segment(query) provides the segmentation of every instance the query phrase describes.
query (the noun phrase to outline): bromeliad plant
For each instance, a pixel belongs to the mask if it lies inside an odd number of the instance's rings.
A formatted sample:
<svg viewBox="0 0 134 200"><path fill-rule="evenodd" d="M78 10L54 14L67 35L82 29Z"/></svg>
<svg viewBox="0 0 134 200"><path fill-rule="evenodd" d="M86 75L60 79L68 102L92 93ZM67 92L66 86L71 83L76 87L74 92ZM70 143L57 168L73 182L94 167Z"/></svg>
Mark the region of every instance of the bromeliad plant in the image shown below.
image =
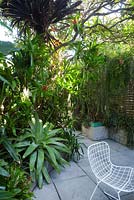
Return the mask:
<svg viewBox="0 0 134 200"><path fill-rule="evenodd" d="M12 22L12 27L16 26L20 29L20 33L26 33L27 27L31 28L38 34L44 36L47 41L51 40L55 39L54 38L51 34L49 29L53 29L52 25L58 22L60 22L64 20L68 15L73 14L79 10L77 7L81 4L81 1L77 1L74 3L69 3L72 1L68 0L31 0L27 1L23 0L3 0L1 4L0 3L0 8L2 8L2 12L3 16L10 18Z"/></svg>
<svg viewBox="0 0 134 200"><path fill-rule="evenodd" d="M27 129L26 134L25 134L19 138L19 142L15 145L19 152L20 151L25 151L23 155L23 159L29 159L29 164L30 172L33 178L34 179L38 181L38 185L40 189L41 188L43 183L43 178L45 179L48 184L50 181L50 177L48 171L48 170L45 165L48 163L59 173L60 171L60 167L65 164L69 164L66 160L61 157L65 153L69 153L69 150L66 145L62 144L65 140L62 138L55 136L62 130L58 129L52 129L53 125L49 123L43 124L42 120L40 120L37 114L35 116L30 123L30 128Z"/></svg>

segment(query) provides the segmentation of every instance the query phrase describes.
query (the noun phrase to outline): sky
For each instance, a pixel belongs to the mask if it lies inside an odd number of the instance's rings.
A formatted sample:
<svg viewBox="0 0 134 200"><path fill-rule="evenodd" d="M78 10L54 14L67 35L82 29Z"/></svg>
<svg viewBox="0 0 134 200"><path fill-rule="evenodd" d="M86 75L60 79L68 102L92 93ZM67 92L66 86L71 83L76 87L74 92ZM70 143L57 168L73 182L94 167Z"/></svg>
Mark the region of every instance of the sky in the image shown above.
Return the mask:
<svg viewBox="0 0 134 200"><path fill-rule="evenodd" d="M15 31L13 31L13 33L7 30L7 29L0 25L0 41L8 41L13 42L14 41Z"/></svg>

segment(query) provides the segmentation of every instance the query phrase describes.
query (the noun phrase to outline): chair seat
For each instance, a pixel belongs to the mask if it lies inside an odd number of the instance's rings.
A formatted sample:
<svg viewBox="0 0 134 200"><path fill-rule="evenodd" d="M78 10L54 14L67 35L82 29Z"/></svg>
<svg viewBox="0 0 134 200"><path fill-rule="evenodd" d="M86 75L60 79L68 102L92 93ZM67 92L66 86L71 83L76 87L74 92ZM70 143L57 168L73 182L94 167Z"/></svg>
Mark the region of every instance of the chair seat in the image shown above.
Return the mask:
<svg viewBox="0 0 134 200"><path fill-rule="evenodd" d="M132 168L131 167L127 167L112 165L112 168L110 174L106 176L107 177L102 180L102 181L113 188L117 190L120 190L126 192L132 191L133 190L129 187L128 186L130 183L130 177L132 172ZM133 189L134 191L134 188Z"/></svg>
<svg viewBox="0 0 134 200"><path fill-rule="evenodd" d="M124 190L128 191L129 192L133 192L134 190L134 169L132 169L131 177L128 183L125 185Z"/></svg>
<svg viewBox="0 0 134 200"><path fill-rule="evenodd" d="M120 196L120 192L134 192L134 168L126 166L118 166L113 164L110 159L110 150L109 145L105 142L100 142L90 145L88 148L88 157L91 168L93 172L97 179L97 184L90 198L90 200L92 200L92 198L99 184L102 182L113 188L117 193L118 198L111 196L113 195L107 194L111 197L118 200L121 200Z"/></svg>

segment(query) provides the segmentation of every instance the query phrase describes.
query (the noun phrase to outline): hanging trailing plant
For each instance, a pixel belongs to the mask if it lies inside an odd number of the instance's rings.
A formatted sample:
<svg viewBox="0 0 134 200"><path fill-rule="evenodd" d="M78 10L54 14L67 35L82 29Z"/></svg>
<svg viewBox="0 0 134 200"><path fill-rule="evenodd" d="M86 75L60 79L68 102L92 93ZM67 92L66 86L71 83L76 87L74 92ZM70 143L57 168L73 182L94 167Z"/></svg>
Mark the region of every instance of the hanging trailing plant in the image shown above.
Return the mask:
<svg viewBox="0 0 134 200"><path fill-rule="evenodd" d="M76 8L81 4L81 0L74 3L70 3L70 0L31 0L27 1L23 0L3 0L1 4L0 3L0 7L2 10L2 14L3 16L11 19L12 25L13 27L16 26L19 28L20 32L26 34L26 30L28 26L29 27L33 29L37 34L39 34L43 35L46 41L48 41L55 38L51 35L49 29L51 25L61 21L67 17L67 16L76 12L80 9Z"/></svg>

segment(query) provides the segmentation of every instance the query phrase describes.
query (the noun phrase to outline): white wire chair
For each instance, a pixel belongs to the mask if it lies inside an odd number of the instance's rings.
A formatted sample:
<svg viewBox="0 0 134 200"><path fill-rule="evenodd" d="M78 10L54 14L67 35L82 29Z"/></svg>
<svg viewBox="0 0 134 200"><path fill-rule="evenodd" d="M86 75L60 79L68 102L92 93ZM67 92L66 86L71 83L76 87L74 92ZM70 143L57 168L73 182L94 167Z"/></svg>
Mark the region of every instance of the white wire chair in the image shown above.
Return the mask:
<svg viewBox="0 0 134 200"><path fill-rule="evenodd" d="M102 183L102 182L113 188L117 193L117 197L112 196L112 195L105 192L107 195L117 200L121 200L120 196L120 192L133 192L134 190L134 168L122 166L118 166L113 164L110 159L110 149L108 143L104 142L101 142L90 145L88 148L88 159L92 170L97 180L97 184L90 198L90 200L92 199L95 192L100 183Z"/></svg>

